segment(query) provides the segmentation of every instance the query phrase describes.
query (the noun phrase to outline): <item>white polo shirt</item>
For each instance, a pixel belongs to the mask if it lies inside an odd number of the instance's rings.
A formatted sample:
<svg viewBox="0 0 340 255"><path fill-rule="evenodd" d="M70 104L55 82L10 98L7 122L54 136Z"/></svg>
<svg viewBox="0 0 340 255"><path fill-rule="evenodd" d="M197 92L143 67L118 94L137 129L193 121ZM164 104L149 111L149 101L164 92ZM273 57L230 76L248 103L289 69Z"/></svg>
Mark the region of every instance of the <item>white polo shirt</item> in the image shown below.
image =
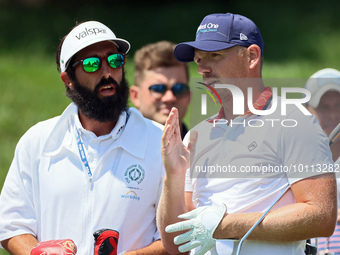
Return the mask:
<svg viewBox="0 0 340 255"><path fill-rule="evenodd" d="M330 170L333 164L327 138L321 128L315 116L305 116L297 107L293 106L288 109L286 116L281 116L280 108L271 115L261 116L249 114L235 118L228 126L223 118L218 122L204 121L192 129L198 131L198 138L195 156L187 172L186 183L186 191L193 192L193 202L196 207L208 205L217 205L223 203L227 206L227 213L264 212L284 191L289 185L306 177L322 174L318 167L325 164ZM305 241L286 243L261 242L246 240L243 244L240 254L265 255L285 255L289 254L300 255L304 254ZM290 189L273 209L297 202ZM214 247L208 254L218 254ZM236 242L233 254L236 254Z"/></svg>
<svg viewBox="0 0 340 255"><path fill-rule="evenodd" d="M31 128L20 140L16 149L14 158L3 187L0 199L0 240L4 240L14 236L28 233L37 237L39 241L69 238L73 240L78 248L78 254L93 254L94 244L93 232L102 228L107 228L119 231L118 253L122 254L127 251L144 247L160 238L155 222L156 210L160 196L164 170L160 153L160 141L162 133L162 126L144 118L135 108L129 108L128 112L121 115L116 126L109 135L98 137L82 128L77 116L77 107L72 103L61 116L39 123ZM80 158L76 140L76 126L84 143L84 148L92 174L91 179Z"/></svg>

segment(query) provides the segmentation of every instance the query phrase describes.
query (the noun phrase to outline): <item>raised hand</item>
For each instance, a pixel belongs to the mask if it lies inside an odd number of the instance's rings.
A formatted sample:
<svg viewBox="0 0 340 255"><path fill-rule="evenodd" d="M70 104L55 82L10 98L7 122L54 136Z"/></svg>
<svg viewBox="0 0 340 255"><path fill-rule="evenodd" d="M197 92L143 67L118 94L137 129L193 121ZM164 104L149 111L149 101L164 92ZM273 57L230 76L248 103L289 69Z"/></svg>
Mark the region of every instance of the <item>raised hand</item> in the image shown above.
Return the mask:
<svg viewBox="0 0 340 255"><path fill-rule="evenodd" d="M181 137L179 123L178 114L178 110L173 107L166 121L161 142L161 150L163 162L167 173L169 175L183 174L190 166L190 150L192 155L193 154L197 139L197 132L191 132L190 137L189 143L187 147L183 144Z"/></svg>

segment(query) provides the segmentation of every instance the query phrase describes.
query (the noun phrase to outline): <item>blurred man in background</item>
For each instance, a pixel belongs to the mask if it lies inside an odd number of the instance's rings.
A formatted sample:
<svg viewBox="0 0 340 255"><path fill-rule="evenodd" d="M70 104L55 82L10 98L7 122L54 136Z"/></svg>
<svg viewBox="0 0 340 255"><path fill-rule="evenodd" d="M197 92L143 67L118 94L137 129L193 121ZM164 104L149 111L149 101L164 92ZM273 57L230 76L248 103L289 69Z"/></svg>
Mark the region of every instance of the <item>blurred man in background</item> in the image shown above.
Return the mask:
<svg viewBox="0 0 340 255"><path fill-rule="evenodd" d="M187 132L187 128L183 122L183 118L185 117L190 100L190 92L188 84L189 80L188 65L177 61L174 57L173 52L176 44L166 41L161 41L155 43L149 44L143 47L136 52L134 57L135 69L135 85L130 87L130 96L131 100L144 117L155 121L164 125L172 107L176 107L179 111L179 117L182 139Z"/></svg>
<svg viewBox="0 0 340 255"><path fill-rule="evenodd" d="M325 68L314 73L307 82L305 88L311 92L311 100L307 103L306 108L317 117L323 130L328 137L331 132L340 122L340 73L338 70L330 68ZM336 255L340 255L340 212L338 208L338 217L336 227L333 235L328 238L318 238L318 253L323 254L328 253ZM334 168L339 172L340 158L340 141L331 146L332 157L335 164ZM340 188L338 176L337 175L338 199L338 207L340 204L339 198L340 196L339 192Z"/></svg>

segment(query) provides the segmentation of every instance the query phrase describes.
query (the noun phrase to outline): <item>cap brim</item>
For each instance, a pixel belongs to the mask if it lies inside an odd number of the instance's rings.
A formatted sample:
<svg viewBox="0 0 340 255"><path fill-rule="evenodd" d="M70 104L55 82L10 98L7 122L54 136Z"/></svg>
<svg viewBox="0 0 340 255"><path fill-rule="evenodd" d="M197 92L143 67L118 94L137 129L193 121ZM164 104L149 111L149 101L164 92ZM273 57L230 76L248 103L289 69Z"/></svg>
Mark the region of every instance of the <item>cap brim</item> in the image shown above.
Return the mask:
<svg viewBox="0 0 340 255"><path fill-rule="evenodd" d="M214 41L192 41L194 42L189 42L181 43L176 46L174 50L174 55L177 61L182 62L189 62L194 61L194 59L195 49L196 49L209 52L218 51L230 48L237 45L236 43L230 43Z"/></svg>
<svg viewBox="0 0 340 255"><path fill-rule="evenodd" d="M113 41L117 44L119 49L118 50L123 53L126 54L127 54L130 48L130 46L129 42L125 41L127 40L116 38L118 39L114 39L111 41Z"/></svg>
<svg viewBox="0 0 340 255"><path fill-rule="evenodd" d="M332 90L338 91L340 94L340 86L337 84L325 84L318 90L313 94L312 93L311 98L309 102L307 103L310 105L314 108L317 108L319 104L321 98L327 91Z"/></svg>

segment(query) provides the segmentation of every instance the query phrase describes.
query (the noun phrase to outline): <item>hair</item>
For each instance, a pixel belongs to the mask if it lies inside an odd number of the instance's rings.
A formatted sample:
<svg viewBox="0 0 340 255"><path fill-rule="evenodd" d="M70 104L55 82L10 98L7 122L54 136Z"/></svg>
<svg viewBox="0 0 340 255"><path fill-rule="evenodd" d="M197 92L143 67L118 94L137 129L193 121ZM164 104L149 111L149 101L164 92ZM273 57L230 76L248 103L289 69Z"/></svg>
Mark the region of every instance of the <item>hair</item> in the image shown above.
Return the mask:
<svg viewBox="0 0 340 255"><path fill-rule="evenodd" d="M66 71L69 76L73 81L75 77L75 72L73 67L72 69L72 64L73 64L76 57L77 53L72 56L72 57L69 61L69 63L65 71ZM61 72L60 65L60 59L62 46L64 42L64 41L68 34L61 39L61 40L59 45L57 49L56 55L56 59L57 69L59 73ZM76 21L76 23L74 27L69 31L71 31L75 28L85 22L80 22Z"/></svg>
<svg viewBox="0 0 340 255"><path fill-rule="evenodd" d="M135 74L134 79L137 86L140 84L144 77L144 71L153 69L159 67L164 67L183 66L187 74L188 80L189 78L188 64L177 61L174 56L174 49L176 45L168 41L159 41L159 42L148 44L143 47L136 52L134 58L135 70Z"/></svg>
<svg viewBox="0 0 340 255"><path fill-rule="evenodd" d="M61 72L60 65L60 61L61 49L65 39L67 36L66 34L61 40L59 45L57 49L56 55L56 59L57 69L59 73ZM72 69L72 65L74 61L76 54L69 60L69 64L66 69L67 70L65 70L71 79L74 80L75 76L75 71L73 67ZM75 25L78 26L79 24Z"/></svg>

